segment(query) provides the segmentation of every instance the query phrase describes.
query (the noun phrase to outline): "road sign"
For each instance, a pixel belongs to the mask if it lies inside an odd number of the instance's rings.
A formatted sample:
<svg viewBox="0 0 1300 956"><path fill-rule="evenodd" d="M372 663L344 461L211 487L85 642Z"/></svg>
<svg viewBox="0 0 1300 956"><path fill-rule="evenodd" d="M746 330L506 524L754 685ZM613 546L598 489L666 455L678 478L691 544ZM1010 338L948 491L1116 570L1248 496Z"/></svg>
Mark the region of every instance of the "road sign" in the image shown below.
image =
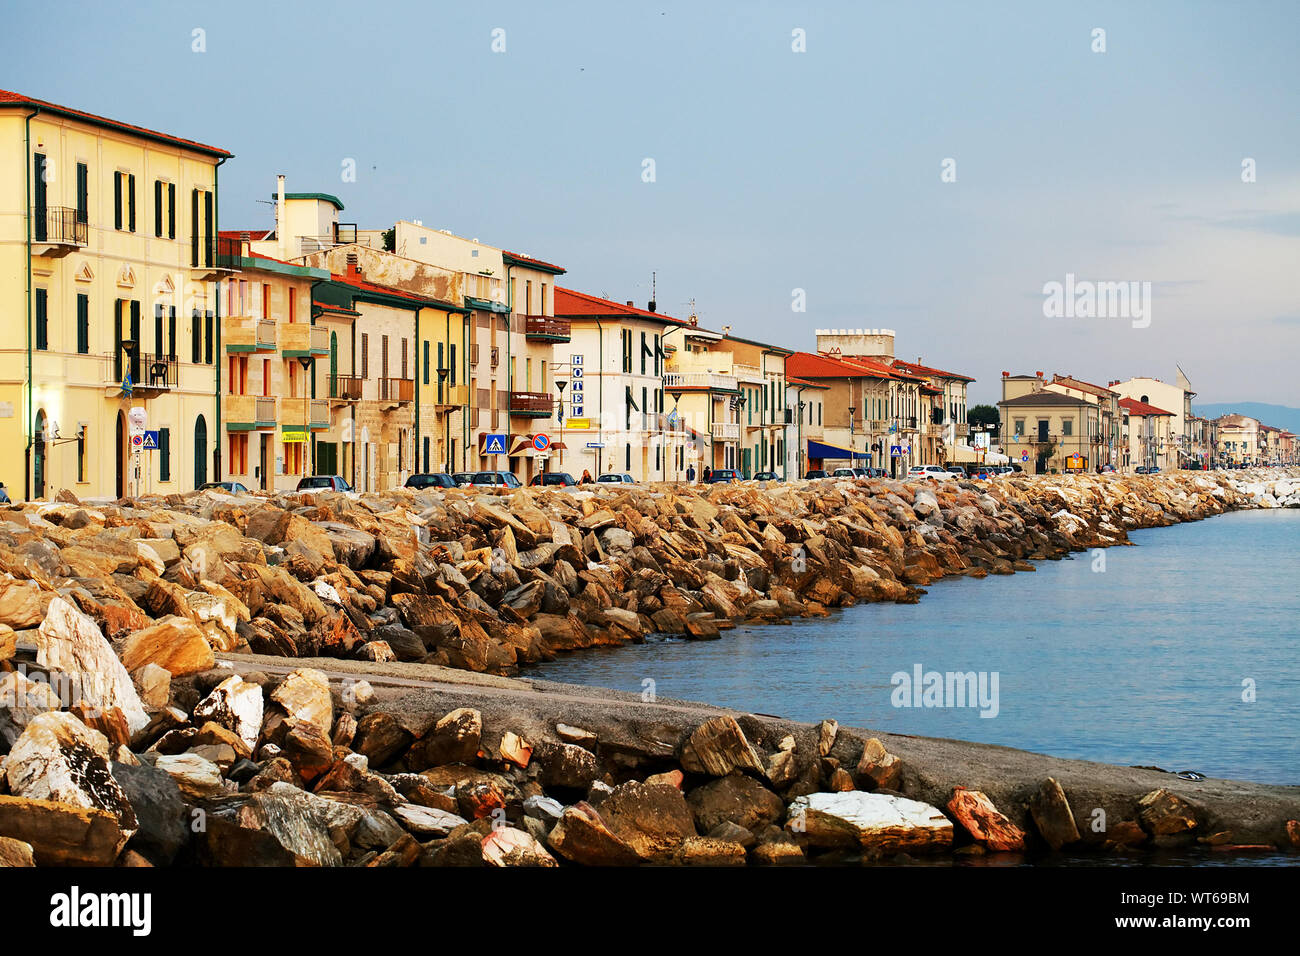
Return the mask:
<svg viewBox="0 0 1300 956"><path fill-rule="evenodd" d="M551 442L549 436L543 432L533 436L532 442L534 449L538 452L545 452L549 447Z"/></svg>
<svg viewBox="0 0 1300 956"><path fill-rule="evenodd" d="M600 449L605 447L605 444L602 442L587 442L586 447L590 449Z"/></svg>
<svg viewBox="0 0 1300 956"><path fill-rule="evenodd" d="M143 434L143 440L142 447L146 450L157 450L159 446L159 432L155 430L153 431L145 431Z"/></svg>
<svg viewBox="0 0 1300 956"><path fill-rule="evenodd" d="M141 450L144 438L144 432L138 432L131 435L130 437L132 448L137 451Z"/></svg>
<svg viewBox="0 0 1300 956"><path fill-rule="evenodd" d="M1029 461L1029 455L1028 451L1022 451L1021 458L1022 462L1026 462Z"/></svg>
<svg viewBox="0 0 1300 956"><path fill-rule="evenodd" d="M540 461L544 461L548 460L550 456L548 453L543 452L535 455L535 460Z"/></svg>
<svg viewBox="0 0 1300 956"><path fill-rule="evenodd" d="M890 453L891 457L901 457L903 454L902 446L898 445L891 445L890 449Z"/></svg>
<svg viewBox="0 0 1300 956"><path fill-rule="evenodd" d="M281 441L285 443L307 443L307 433L305 429L284 429L281 435Z"/></svg>
<svg viewBox="0 0 1300 956"><path fill-rule="evenodd" d="M506 454L506 438L505 434L489 434L485 436L484 450L484 454Z"/></svg>

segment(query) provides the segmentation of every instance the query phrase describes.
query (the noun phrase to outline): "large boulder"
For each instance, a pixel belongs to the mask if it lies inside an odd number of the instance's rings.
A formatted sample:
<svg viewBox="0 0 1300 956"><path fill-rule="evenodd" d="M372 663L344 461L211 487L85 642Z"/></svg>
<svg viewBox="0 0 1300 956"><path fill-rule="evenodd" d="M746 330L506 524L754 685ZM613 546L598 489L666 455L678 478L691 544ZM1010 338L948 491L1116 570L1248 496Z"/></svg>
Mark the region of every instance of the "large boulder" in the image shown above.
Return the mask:
<svg viewBox="0 0 1300 956"><path fill-rule="evenodd" d="M890 794L847 791L843 792L820 792L797 797L788 808L786 829L795 834L802 834L810 845L823 847L856 846L886 852L940 850L952 845L953 825L942 812L931 805Z"/></svg>
<svg viewBox="0 0 1300 956"><path fill-rule="evenodd" d="M777 822L784 812L784 804L780 797L753 778L742 774L731 774L704 784L692 790L686 798L700 832L709 833L723 823L730 823L754 831Z"/></svg>
<svg viewBox="0 0 1300 956"><path fill-rule="evenodd" d="M551 831L548 842L555 851L571 862L589 866L627 866L639 864L640 859L635 850L612 832L604 822L597 810L583 800L564 810L560 820Z"/></svg>
<svg viewBox="0 0 1300 956"><path fill-rule="evenodd" d="M764 772L762 761L735 719L727 714L710 719L698 726L689 736L682 746L680 759L682 767L689 772L707 774L719 777L725 776L736 770L750 770L760 773Z"/></svg>
<svg viewBox="0 0 1300 956"><path fill-rule="evenodd" d="M133 672L150 663L164 667L174 678L208 670L215 666L215 656L212 648L198 624L188 618L177 616L168 616L129 636L122 646L121 659L127 670Z"/></svg>
<svg viewBox="0 0 1300 956"><path fill-rule="evenodd" d="M212 721L234 732L246 743L250 750L254 748L261 730L264 708L262 688L257 684L246 681L238 675L232 675L221 682L203 699L194 707L193 716L198 721Z"/></svg>
<svg viewBox="0 0 1300 956"><path fill-rule="evenodd" d="M25 843L32 848L35 861L39 866L111 866L128 839L121 833L117 817L110 812L53 801L0 795L0 836Z"/></svg>
<svg viewBox="0 0 1300 956"><path fill-rule="evenodd" d="M681 791L672 786L629 781L613 789L599 805L599 814L611 833L628 846L643 861L661 861L669 859L686 838L697 835L692 814Z"/></svg>

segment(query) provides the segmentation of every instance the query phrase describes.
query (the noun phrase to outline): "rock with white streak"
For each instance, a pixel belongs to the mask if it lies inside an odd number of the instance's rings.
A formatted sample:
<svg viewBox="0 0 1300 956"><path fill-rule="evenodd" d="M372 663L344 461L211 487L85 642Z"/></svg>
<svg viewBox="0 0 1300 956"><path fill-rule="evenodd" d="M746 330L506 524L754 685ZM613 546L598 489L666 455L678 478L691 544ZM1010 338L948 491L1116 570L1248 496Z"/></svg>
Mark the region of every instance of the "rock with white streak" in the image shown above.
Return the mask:
<svg viewBox="0 0 1300 956"><path fill-rule="evenodd" d="M329 680L324 672L311 668L299 668L290 673L271 695L271 700L284 709L288 716L306 721L316 726L328 737L333 731L333 702L331 697Z"/></svg>
<svg viewBox="0 0 1300 956"><path fill-rule="evenodd" d="M953 826L946 816L934 806L894 795L856 791L841 792L820 792L798 797L788 806L786 829L794 834L802 834L810 845L824 847L858 846L885 852L942 850L952 846Z"/></svg>
<svg viewBox="0 0 1300 956"><path fill-rule="evenodd" d="M92 619L63 598L55 598L49 605L48 612L36 633L37 663L48 670L60 672L72 687L73 697L102 710L120 709L132 734L144 728L149 720L129 673Z"/></svg>
<svg viewBox="0 0 1300 956"><path fill-rule="evenodd" d="M193 715L198 722L211 720L235 732L251 749L255 748L262 724L264 708L262 689L259 685L245 681L236 674L220 682L194 709Z"/></svg>
<svg viewBox="0 0 1300 956"><path fill-rule="evenodd" d="M498 827L482 839L482 855L484 860L491 865L501 867L513 866L554 867L558 866L555 860L530 833L510 827Z"/></svg>

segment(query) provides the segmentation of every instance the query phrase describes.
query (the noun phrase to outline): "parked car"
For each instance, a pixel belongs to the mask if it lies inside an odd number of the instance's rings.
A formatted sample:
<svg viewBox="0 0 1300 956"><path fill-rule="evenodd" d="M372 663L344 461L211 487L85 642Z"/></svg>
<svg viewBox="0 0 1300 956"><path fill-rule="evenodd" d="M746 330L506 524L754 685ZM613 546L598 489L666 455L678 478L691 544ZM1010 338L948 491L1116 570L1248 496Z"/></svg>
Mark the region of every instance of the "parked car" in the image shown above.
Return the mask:
<svg viewBox="0 0 1300 956"><path fill-rule="evenodd" d="M855 469L848 467L834 469L831 476L838 478L854 478L858 477Z"/></svg>
<svg viewBox="0 0 1300 956"><path fill-rule="evenodd" d="M568 472L546 472L534 476L529 483L529 487L576 487L579 482Z"/></svg>
<svg viewBox="0 0 1300 956"><path fill-rule="evenodd" d="M736 469L714 469L711 473L708 479L709 483L726 483L743 480L742 476Z"/></svg>
<svg viewBox="0 0 1300 956"><path fill-rule="evenodd" d="M301 478L296 487L297 491L325 490L330 491L350 492L354 489L345 479L337 475L317 475Z"/></svg>
<svg viewBox="0 0 1300 956"><path fill-rule="evenodd" d="M909 480L923 479L940 481L955 480L957 476L938 465L932 464L928 465L914 465L909 470L907 476Z"/></svg>
<svg viewBox="0 0 1300 956"><path fill-rule="evenodd" d="M610 483L633 484L636 482L631 475L627 473L606 473L600 475L597 479L597 483Z"/></svg>
<svg viewBox="0 0 1300 956"><path fill-rule="evenodd" d="M867 477L874 478L888 478L888 472L882 468L873 467L865 469L867 473Z"/></svg>
<svg viewBox="0 0 1300 956"><path fill-rule="evenodd" d="M1135 470L1135 474L1155 474L1160 473L1161 470L1159 466L1153 466L1138 466Z"/></svg>
<svg viewBox="0 0 1300 956"><path fill-rule="evenodd" d="M410 476L406 481L404 487L417 490L431 488L453 488L458 485L451 475L443 473L418 473Z"/></svg>
<svg viewBox="0 0 1300 956"><path fill-rule="evenodd" d="M475 472L458 472L451 475L454 482L457 487L466 487L472 484Z"/></svg>
<svg viewBox="0 0 1300 956"><path fill-rule="evenodd" d="M523 486L519 479L509 471L482 471L474 473L471 485L475 487L502 487L517 488Z"/></svg>
<svg viewBox="0 0 1300 956"><path fill-rule="evenodd" d="M947 471L960 477L964 477L968 476L968 472L966 468L960 465L950 465L946 467Z"/></svg>
<svg viewBox="0 0 1300 956"><path fill-rule="evenodd" d="M234 494L244 494L249 493L249 489L241 483L236 481L216 481L205 483L199 486L198 490L219 490Z"/></svg>
<svg viewBox="0 0 1300 956"><path fill-rule="evenodd" d="M1116 470L1113 465L1107 464L1100 464L1097 469L1097 474L1103 474L1114 473Z"/></svg>
<svg viewBox="0 0 1300 956"><path fill-rule="evenodd" d="M825 470L817 469L806 471L803 479L823 479L828 477L828 474Z"/></svg>
<svg viewBox="0 0 1300 956"><path fill-rule="evenodd" d="M764 471L754 474L754 480L759 481L782 481L781 477L776 473L771 471Z"/></svg>

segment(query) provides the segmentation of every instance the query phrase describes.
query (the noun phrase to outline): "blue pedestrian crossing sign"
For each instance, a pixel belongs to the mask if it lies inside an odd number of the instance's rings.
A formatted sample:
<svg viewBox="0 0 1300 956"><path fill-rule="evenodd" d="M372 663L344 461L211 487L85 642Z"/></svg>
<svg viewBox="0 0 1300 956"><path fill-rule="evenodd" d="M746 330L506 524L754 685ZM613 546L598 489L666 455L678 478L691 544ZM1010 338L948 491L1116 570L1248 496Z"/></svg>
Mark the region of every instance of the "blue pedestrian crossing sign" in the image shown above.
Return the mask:
<svg viewBox="0 0 1300 956"><path fill-rule="evenodd" d="M488 434L485 439L484 454L506 454L506 436L503 434Z"/></svg>
<svg viewBox="0 0 1300 956"><path fill-rule="evenodd" d="M143 437L142 448L145 450L157 450L159 446L159 433L157 430L151 431L146 430Z"/></svg>

